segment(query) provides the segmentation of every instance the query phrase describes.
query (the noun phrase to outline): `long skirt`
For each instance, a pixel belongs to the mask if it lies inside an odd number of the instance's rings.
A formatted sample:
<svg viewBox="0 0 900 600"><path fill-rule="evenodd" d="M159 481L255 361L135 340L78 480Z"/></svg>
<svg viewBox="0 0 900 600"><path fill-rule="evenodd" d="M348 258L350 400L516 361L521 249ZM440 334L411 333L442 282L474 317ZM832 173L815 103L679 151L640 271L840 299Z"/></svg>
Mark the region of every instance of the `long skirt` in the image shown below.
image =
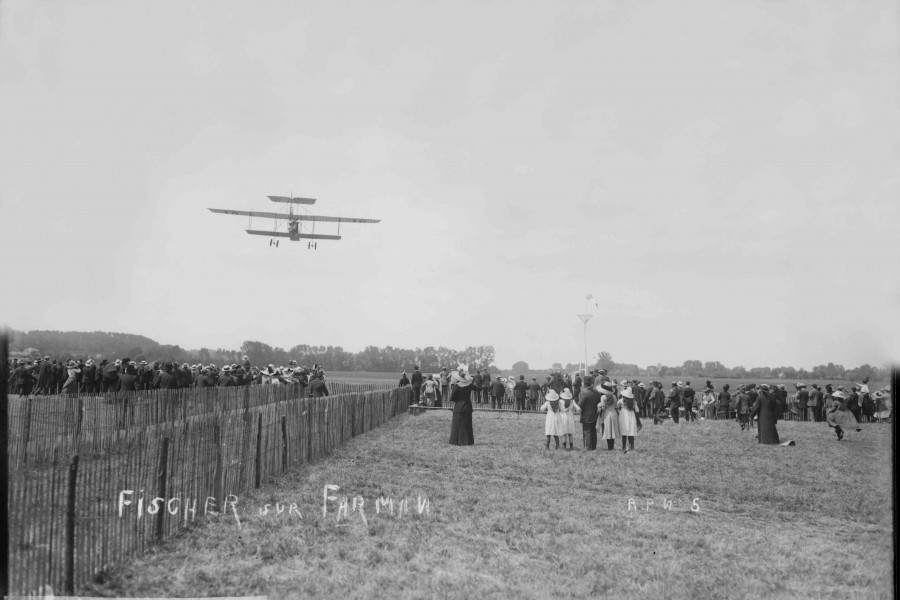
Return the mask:
<svg viewBox="0 0 900 600"><path fill-rule="evenodd" d="M619 427L619 420L617 412L615 408L611 406L607 406L598 422L603 425L602 439L610 440L618 440L621 435Z"/></svg>
<svg viewBox="0 0 900 600"><path fill-rule="evenodd" d="M876 411L873 416L879 419L885 419L890 417L892 410L892 403L890 399L879 399L877 402Z"/></svg>
<svg viewBox="0 0 900 600"><path fill-rule="evenodd" d="M76 378L72 376L67 378L67 379L63 385L62 390L62 394L75 394L78 390L78 386Z"/></svg>
<svg viewBox="0 0 900 600"><path fill-rule="evenodd" d="M465 413L454 413L451 428L450 445L474 445L473 421L471 412Z"/></svg>
<svg viewBox="0 0 900 600"><path fill-rule="evenodd" d="M618 419L618 423L621 436L637 436L637 420L635 412L624 408L619 410Z"/></svg>
<svg viewBox="0 0 900 600"><path fill-rule="evenodd" d="M828 425L831 427L842 427L840 428L847 431L857 429L860 425L852 412L848 410L838 410L828 413L826 420Z"/></svg>

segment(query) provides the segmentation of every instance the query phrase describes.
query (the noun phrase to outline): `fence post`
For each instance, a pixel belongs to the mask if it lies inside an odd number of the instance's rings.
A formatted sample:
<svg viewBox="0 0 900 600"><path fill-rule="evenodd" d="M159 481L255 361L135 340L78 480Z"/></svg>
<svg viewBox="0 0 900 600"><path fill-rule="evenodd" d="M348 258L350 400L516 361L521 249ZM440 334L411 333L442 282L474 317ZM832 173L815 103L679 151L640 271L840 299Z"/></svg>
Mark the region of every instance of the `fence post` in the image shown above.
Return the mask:
<svg viewBox="0 0 900 600"><path fill-rule="evenodd" d="M32 397L27 397L27 405L25 418L23 442L23 463L27 465L28 459L28 446L30 438L30 434L33 412Z"/></svg>
<svg viewBox="0 0 900 600"><path fill-rule="evenodd" d="M68 595L74 595L74 564L75 542L76 495L76 486L79 457L76 453L71 459L69 468L67 502L66 516L65 577L64 592Z"/></svg>
<svg viewBox="0 0 900 600"><path fill-rule="evenodd" d="M224 493L222 445L220 439L220 429L217 422L214 428L214 439L216 446L216 463L214 475L214 492L218 508L224 506Z"/></svg>
<svg viewBox="0 0 900 600"><path fill-rule="evenodd" d="M9 440L9 403L7 383L9 378L8 357L8 335L4 329L0 334L0 387L0 430L0 471L0 497L2 501L0 505L0 520L5 532L9 532L9 512L10 508L8 500L9 488L8 446ZM6 597L9 593L9 533L0 536L0 589L0 595Z"/></svg>
<svg viewBox="0 0 900 600"><path fill-rule="evenodd" d="M169 440L169 436L162 439L162 446L159 461L157 483L157 494L165 503L166 493L167 471ZM164 526L165 504L157 512L155 537L157 541L161 541L163 537Z"/></svg>
<svg viewBox="0 0 900 600"><path fill-rule="evenodd" d="M282 451L282 469L284 473L287 470L288 460L288 448L287 435L286 416L282 414L281 419L282 441L283 442Z"/></svg>
<svg viewBox="0 0 900 600"><path fill-rule="evenodd" d="M262 426L262 413L260 412L258 416L258 432L256 445L255 468L255 488L259 488L261 481L261 448Z"/></svg>
<svg viewBox="0 0 900 600"><path fill-rule="evenodd" d="M76 443L79 443L81 435L83 422L84 410L84 403L83 398L80 394L77 399L77 417L76 430L75 435Z"/></svg>

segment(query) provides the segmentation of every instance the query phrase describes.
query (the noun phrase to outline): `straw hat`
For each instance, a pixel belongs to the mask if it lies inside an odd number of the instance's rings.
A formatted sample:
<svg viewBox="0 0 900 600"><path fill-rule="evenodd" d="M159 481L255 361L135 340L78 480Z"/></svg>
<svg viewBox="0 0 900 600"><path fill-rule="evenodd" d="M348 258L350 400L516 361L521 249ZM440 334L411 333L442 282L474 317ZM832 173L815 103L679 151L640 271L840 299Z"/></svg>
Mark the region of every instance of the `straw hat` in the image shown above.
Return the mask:
<svg viewBox="0 0 900 600"><path fill-rule="evenodd" d="M837 391L832 394L833 398L837 398L842 400L845 399L845 395L843 391Z"/></svg>
<svg viewBox="0 0 900 600"><path fill-rule="evenodd" d="M570 388L564 388L560 395L560 398L564 400L569 400L573 399L573 397L572 392L568 389Z"/></svg>
<svg viewBox="0 0 900 600"><path fill-rule="evenodd" d="M552 402L559 401L560 397L555 391L555 390L550 389L545 396L545 400Z"/></svg>
<svg viewBox="0 0 900 600"><path fill-rule="evenodd" d="M635 398L631 388L625 388L622 393L622 397L631 399Z"/></svg>
<svg viewBox="0 0 900 600"><path fill-rule="evenodd" d="M614 394L615 392L614 388L613 388L611 383L603 381L596 385L594 389L598 392L602 394Z"/></svg>

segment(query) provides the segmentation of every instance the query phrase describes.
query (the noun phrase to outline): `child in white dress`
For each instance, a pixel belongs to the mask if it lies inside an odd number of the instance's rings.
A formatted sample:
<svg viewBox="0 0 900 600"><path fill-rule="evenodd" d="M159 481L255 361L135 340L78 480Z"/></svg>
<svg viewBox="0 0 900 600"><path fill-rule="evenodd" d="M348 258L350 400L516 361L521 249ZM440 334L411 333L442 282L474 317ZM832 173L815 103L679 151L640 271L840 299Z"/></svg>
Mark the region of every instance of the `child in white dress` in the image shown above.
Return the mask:
<svg viewBox="0 0 900 600"><path fill-rule="evenodd" d="M560 408L560 401L559 396L554 390L549 389L545 397L545 401L539 410L548 412L545 421L545 434L546 436L545 449L549 450L550 441L550 437L553 436L556 444L555 449L559 450L559 431L561 427Z"/></svg>
<svg viewBox="0 0 900 600"><path fill-rule="evenodd" d="M573 435L575 431L575 426L574 413L581 413L578 405L573 399L573 395L569 388L564 388L560 395L561 400L560 405L560 410L561 422L559 434L563 439L563 448L569 451L574 450Z"/></svg>
<svg viewBox="0 0 900 600"><path fill-rule="evenodd" d="M632 388L625 388L622 392L622 398L618 399L617 406L619 408L618 417L619 432L622 439L622 449L623 453L627 453L626 444L626 439L630 450L634 451L634 443L635 437L640 427L639 419L635 410L635 402Z"/></svg>

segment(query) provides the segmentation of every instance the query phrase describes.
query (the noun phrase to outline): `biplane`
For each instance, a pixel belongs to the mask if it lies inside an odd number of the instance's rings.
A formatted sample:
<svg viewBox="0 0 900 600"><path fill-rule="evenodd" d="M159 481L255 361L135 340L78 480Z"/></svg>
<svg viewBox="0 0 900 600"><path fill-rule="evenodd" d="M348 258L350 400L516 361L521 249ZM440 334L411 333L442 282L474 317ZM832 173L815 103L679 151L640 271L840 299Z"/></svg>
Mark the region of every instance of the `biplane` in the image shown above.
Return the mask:
<svg viewBox="0 0 900 600"><path fill-rule="evenodd" d="M274 196L267 196L273 202L288 205L288 212L244 211L227 209L209 208L210 212L275 220L273 230L247 229L247 233L253 235L261 235L270 237L270 246L278 246L281 238L287 238L293 241L308 240L308 249L316 249L318 240L341 240L340 227L342 223L379 223L380 219L351 218L347 217L305 214L294 211L294 205L313 205L317 199L309 198ZM315 224L321 222L337 223L337 230L336 234L315 233ZM303 227L303 222L312 223L307 232Z"/></svg>

